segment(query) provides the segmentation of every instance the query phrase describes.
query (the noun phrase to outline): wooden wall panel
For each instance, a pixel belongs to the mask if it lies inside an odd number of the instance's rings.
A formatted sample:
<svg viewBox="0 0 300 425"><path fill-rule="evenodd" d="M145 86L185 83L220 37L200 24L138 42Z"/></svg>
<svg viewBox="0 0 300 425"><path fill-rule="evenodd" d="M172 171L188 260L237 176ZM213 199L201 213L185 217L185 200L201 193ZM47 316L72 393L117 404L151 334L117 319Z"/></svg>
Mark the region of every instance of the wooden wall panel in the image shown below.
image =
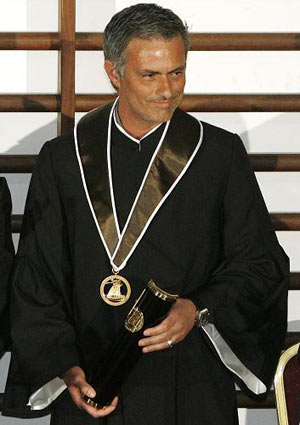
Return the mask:
<svg viewBox="0 0 300 425"><path fill-rule="evenodd" d="M61 41L60 45L59 76L59 83L61 98L58 127L59 134L67 133L73 130L75 114L75 6L75 0L60 0L60 35Z"/></svg>
<svg viewBox="0 0 300 425"><path fill-rule="evenodd" d="M300 33L191 33L190 38L190 50L195 51L293 51L300 50ZM60 34L56 32L47 33L9 32L0 33L0 50L60 50ZM97 32L79 32L75 34L76 50L103 50L103 33Z"/></svg>
<svg viewBox="0 0 300 425"><path fill-rule="evenodd" d="M203 94L199 94L185 95L181 104L182 109L188 112L300 112L300 95L298 94L231 94ZM116 95L110 94L84 94L72 95L68 100L68 93L70 93L73 76L71 72L68 78L68 74L64 77L66 80L66 89L62 94L64 101L60 95L46 94L10 94L0 95L0 112L59 112L61 108L67 108L63 104L67 95L68 104L72 104L72 112L74 107L77 112L86 112L115 99ZM72 103L75 102L75 107Z"/></svg>

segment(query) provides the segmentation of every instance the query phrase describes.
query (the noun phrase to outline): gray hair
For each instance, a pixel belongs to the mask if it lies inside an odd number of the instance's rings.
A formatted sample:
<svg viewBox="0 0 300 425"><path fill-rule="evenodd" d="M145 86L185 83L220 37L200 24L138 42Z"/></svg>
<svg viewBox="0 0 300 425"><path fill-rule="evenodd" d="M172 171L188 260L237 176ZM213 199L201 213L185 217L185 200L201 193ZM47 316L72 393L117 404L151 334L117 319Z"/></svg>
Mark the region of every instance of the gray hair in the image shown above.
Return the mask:
<svg viewBox="0 0 300 425"><path fill-rule="evenodd" d="M125 50L129 43L134 38L148 39L155 38L159 38L170 39L180 34L183 40L186 56L189 48L188 30L187 23L183 23L179 17L169 9L163 8L155 4L140 3L126 8L115 14L107 25L104 32L104 43L103 47L105 59L110 60L114 65L120 76L123 75L126 62Z"/></svg>

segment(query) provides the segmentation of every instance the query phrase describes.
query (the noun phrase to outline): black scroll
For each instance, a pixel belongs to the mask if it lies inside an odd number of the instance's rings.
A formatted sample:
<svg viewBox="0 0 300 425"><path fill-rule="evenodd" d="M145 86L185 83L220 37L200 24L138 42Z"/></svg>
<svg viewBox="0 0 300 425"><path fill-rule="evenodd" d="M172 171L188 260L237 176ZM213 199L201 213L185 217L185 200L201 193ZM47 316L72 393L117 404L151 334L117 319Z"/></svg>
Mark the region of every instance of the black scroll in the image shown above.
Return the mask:
<svg viewBox="0 0 300 425"><path fill-rule="evenodd" d="M123 382L124 382L142 354L141 347L138 346L138 341L142 336L143 330L160 322L168 312L178 296L170 294L161 289L151 280L150 280L125 319L124 325L120 330L115 340L106 355L100 367L90 382L93 387L96 391L96 396L92 399L83 394L83 399L89 404L95 407L99 408L110 404L113 399L118 393Z"/></svg>

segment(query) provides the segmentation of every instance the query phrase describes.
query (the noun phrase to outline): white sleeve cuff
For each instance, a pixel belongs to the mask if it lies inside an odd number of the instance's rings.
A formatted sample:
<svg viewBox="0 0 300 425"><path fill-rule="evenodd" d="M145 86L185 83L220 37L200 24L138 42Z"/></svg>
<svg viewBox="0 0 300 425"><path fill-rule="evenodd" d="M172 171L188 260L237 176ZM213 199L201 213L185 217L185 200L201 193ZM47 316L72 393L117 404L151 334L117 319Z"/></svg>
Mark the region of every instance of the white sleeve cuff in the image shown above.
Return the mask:
<svg viewBox="0 0 300 425"><path fill-rule="evenodd" d="M57 377L56 377L40 388L31 395L28 402L27 406L30 406L31 410L41 410L45 408L51 404L67 387L63 380Z"/></svg>
<svg viewBox="0 0 300 425"><path fill-rule="evenodd" d="M202 328L209 338L213 345L221 360L228 369L237 375L254 394L261 394L267 391L265 384L261 381L240 361L217 330L213 324L210 323L203 326Z"/></svg>

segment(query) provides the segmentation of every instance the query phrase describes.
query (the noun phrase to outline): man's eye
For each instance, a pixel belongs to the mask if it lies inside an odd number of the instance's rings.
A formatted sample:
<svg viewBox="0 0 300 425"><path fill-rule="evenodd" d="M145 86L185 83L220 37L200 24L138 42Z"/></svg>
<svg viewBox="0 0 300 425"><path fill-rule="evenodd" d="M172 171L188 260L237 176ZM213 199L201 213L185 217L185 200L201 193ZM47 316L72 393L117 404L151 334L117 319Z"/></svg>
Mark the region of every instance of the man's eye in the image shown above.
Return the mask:
<svg viewBox="0 0 300 425"><path fill-rule="evenodd" d="M146 73L148 74L143 74L143 78L148 79L149 79L153 78L155 74L153 73Z"/></svg>
<svg viewBox="0 0 300 425"><path fill-rule="evenodd" d="M176 76L180 76L182 73L182 71L180 70L176 71L174 71L172 75L176 77Z"/></svg>

